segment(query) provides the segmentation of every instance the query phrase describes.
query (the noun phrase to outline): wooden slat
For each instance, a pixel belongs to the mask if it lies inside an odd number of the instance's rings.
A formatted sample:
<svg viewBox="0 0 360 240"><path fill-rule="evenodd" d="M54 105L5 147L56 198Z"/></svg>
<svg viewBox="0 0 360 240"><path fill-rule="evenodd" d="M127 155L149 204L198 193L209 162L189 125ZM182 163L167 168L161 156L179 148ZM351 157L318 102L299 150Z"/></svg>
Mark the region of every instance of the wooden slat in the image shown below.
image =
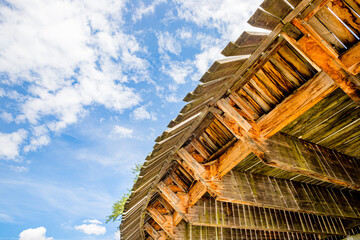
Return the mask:
<svg viewBox="0 0 360 240"><path fill-rule="evenodd" d="M192 169L195 172L200 176L204 174L205 170L205 168L190 155L184 148L180 148L178 151L178 153L179 157L185 161Z"/></svg>
<svg viewBox="0 0 360 240"><path fill-rule="evenodd" d="M281 19L282 19L289 14L292 9L285 1L281 0L265 0L260 6L265 10L275 16Z"/></svg>
<svg viewBox="0 0 360 240"><path fill-rule="evenodd" d="M315 15L331 32L335 34L335 35L345 46L350 47L353 43L357 41L355 37L329 10L327 7L322 7Z"/></svg>
<svg viewBox="0 0 360 240"><path fill-rule="evenodd" d="M339 53L343 52L346 48L345 47L329 30L320 22L318 18L314 17L310 19L309 20L308 22L312 28L316 29L316 32L323 37L326 42L331 45L332 49L333 48Z"/></svg>
<svg viewBox="0 0 360 240"><path fill-rule="evenodd" d="M349 8L346 4L346 3L341 0L331 0L326 6L330 9L348 26L356 35L360 37L360 17Z"/></svg>
<svg viewBox="0 0 360 240"><path fill-rule="evenodd" d="M225 56L229 56L244 55L250 54L257 48L260 43L260 42L268 35L264 33L252 32L244 31L237 40L236 42L230 42L221 53Z"/></svg>
<svg viewBox="0 0 360 240"><path fill-rule="evenodd" d="M324 48L321 43L309 36L304 35L300 40L296 42L289 38L287 38L288 41L295 46L296 46L308 56L313 61L338 84L339 87L346 93L356 102L360 102L360 91L359 87L353 77L348 75L342 68L338 61L331 56ZM298 19L294 19L293 24L299 28L302 32L308 32Z"/></svg>
<svg viewBox="0 0 360 240"><path fill-rule="evenodd" d="M189 196L188 201L188 207L190 207L194 205L206 192L207 191L207 187L200 181L197 181L191 188L189 191L188 196Z"/></svg>
<svg viewBox="0 0 360 240"><path fill-rule="evenodd" d="M358 0L345 0L346 3L358 14L360 14L360 5Z"/></svg>
<svg viewBox="0 0 360 240"><path fill-rule="evenodd" d="M280 21L281 20L268 13L260 9L257 9L255 13L251 16L247 23L254 27L257 27L269 30L273 30L277 25Z"/></svg>
<svg viewBox="0 0 360 240"><path fill-rule="evenodd" d="M221 54L227 57L231 56L248 55L255 51L255 50L257 47L257 45L245 46L239 46L232 42L229 42L227 46L222 50Z"/></svg>
<svg viewBox="0 0 360 240"><path fill-rule="evenodd" d="M345 155L315 144L309 143L299 139L291 137L285 134L279 133L266 140L266 141L261 147L266 154L257 156L260 158L264 158L264 161L273 166L289 171L294 172L335 184L344 187L352 189L360 189L360 180L358 176L360 175L360 169L351 163L354 161L360 162L360 160L357 160ZM338 160L340 156L341 161Z"/></svg>
<svg viewBox="0 0 360 240"><path fill-rule="evenodd" d="M246 205L234 203L220 202L204 196L198 203L191 208L189 208L189 219L191 224L199 226L215 226L229 228L234 228L264 230L290 232L297 231L295 232L337 235L342 235L346 234L339 223L330 229L321 228L321 226L317 224L319 216L311 214L308 219L303 219L307 225L312 225L312 228L305 228L300 223L302 217L300 212L278 211L267 208ZM343 222L342 220L337 218L325 216L321 218L327 223L337 221ZM215 216L215 221L211 221L212 219L205 217L210 215ZM291 227L289 229L287 222L292 221Z"/></svg>
<svg viewBox="0 0 360 240"><path fill-rule="evenodd" d="M247 121L247 120L242 117L225 99L220 99L217 103L218 107L223 111L234 118L234 119L246 132L250 130L252 127Z"/></svg>
<svg viewBox="0 0 360 240"><path fill-rule="evenodd" d="M360 42L359 42L343 54L340 58L340 59L345 66L347 67L348 71L354 75L357 75L360 71ZM359 86L360 81L357 82L359 82L358 84Z"/></svg>
<svg viewBox="0 0 360 240"><path fill-rule="evenodd" d="M148 222L146 223L145 223L144 227L145 229L151 237L155 240L159 240L161 236L160 235Z"/></svg>
<svg viewBox="0 0 360 240"><path fill-rule="evenodd" d="M360 193L356 191L351 192L351 196L347 190L333 189L329 190L325 187L316 187L313 185L282 179L243 172L233 170L228 174L223 177L221 181L217 183L217 200L221 201L273 208L281 210L304 212L320 215L347 218L360 218L360 203L356 199L360 198ZM345 195L350 199L348 201L337 199ZM323 201L327 201L330 205L325 210ZM323 192L321 199L317 196L319 191Z"/></svg>

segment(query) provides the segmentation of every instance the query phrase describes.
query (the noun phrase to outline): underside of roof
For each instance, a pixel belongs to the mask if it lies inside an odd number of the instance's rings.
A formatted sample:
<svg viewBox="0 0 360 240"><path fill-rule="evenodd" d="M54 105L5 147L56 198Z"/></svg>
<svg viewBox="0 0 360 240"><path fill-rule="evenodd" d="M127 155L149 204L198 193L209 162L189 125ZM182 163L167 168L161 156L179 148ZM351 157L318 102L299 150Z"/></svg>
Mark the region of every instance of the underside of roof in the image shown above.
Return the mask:
<svg viewBox="0 0 360 240"><path fill-rule="evenodd" d="M270 33L243 32L235 42L230 42L221 53L228 58L216 61L202 77L198 86L184 98L186 104L175 119L170 122L166 131L158 137L152 153L147 157L126 204L120 227L122 239L343 239L347 236L360 233L360 111L360 0L265 0L249 20L250 25L268 30Z"/></svg>

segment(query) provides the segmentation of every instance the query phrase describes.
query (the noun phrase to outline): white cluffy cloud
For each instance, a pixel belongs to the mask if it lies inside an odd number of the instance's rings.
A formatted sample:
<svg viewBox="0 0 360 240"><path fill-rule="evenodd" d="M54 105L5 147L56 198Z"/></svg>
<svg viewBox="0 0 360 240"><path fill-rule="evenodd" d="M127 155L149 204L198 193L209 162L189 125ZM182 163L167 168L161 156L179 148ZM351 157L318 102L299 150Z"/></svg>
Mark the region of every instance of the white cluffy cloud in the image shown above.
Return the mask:
<svg viewBox="0 0 360 240"><path fill-rule="evenodd" d="M137 7L135 12L132 17L132 19L135 23L137 20L141 20L143 16L149 15L154 13L156 7L160 4L166 2L166 0L155 0L155 1L150 4L151 5L145 6L146 5L142 2L139 3L141 4Z"/></svg>
<svg viewBox="0 0 360 240"><path fill-rule="evenodd" d="M133 136L133 129L126 128L118 125L115 125L109 136L112 138L132 138Z"/></svg>
<svg viewBox="0 0 360 240"><path fill-rule="evenodd" d="M181 44L176 40L175 36L172 35L168 32L159 32L157 35L158 41L159 53L164 54L167 52L174 53L172 54L179 55L181 51Z"/></svg>
<svg viewBox="0 0 360 240"><path fill-rule="evenodd" d="M156 114L153 112L149 112L146 108L148 107L145 105L142 106L137 108L133 111L132 116L135 120L141 120L150 119L154 121L158 120L157 119Z"/></svg>
<svg viewBox="0 0 360 240"><path fill-rule="evenodd" d="M76 228L74 229L81 231L86 234L89 235L93 234L94 235L104 235L106 232L106 228L100 224L103 224L99 221L95 219L93 220L84 220L83 223L85 223L74 227Z"/></svg>
<svg viewBox="0 0 360 240"><path fill-rule="evenodd" d="M0 118L8 122L29 123L29 141L25 147L24 152L32 151L49 143L51 132L57 132L76 122L88 113L88 106L101 105L120 114L125 109L135 107L141 100L140 94L125 85L131 80L148 79L148 62L136 55L142 50L135 37L124 32L122 14L125 4L125 0L81 0L77 1L67 0L33 0L30 5L26 1L14 0L7 4L0 5L0 32L7 32L0 38L0 72L5 76L1 80L3 88L0 93L0 97L6 98L16 103L17 109L11 114L2 111ZM15 158L18 154L18 148L24 137L24 131L19 137L14 135L9 149L0 149L0 157ZM7 94L12 88L21 86L25 93ZM131 77L126 76L128 72L132 72Z"/></svg>
<svg viewBox="0 0 360 240"><path fill-rule="evenodd" d="M19 234L19 240L53 240L53 238L51 237L46 237L46 231L47 231L45 227L40 227L36 228L30 228L23 231Z"/></svg>
<svg viewBox="0 0 360 240"><path fill-rule="evenodd" d="M11 133L1 133L0 131L0 158L10 159L14 159L19 156L19 150L20 146L25 139L27 135L27 132L23 129L19 129L18 131Z"/></svg>

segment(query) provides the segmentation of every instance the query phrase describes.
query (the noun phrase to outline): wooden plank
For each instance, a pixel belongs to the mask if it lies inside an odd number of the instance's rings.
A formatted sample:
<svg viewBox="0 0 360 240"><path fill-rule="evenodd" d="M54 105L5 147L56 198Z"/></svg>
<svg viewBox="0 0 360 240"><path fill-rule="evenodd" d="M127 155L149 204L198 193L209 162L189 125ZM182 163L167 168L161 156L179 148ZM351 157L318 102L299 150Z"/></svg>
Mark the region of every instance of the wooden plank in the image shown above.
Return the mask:
<svg viewBox="0 0 360 240"><path fill-rule="evenodd" d="M256 121L260 132L261 137L265 138L269 137L273 135L295 119L313 106L320 101L330 93L338 87L334 83L329 76L328 76L323 72L317 74L314 78L310 80L298 89L291 95L278 105L270 112Z"/></svg>
<svg viewBox="0 0 360 240"><path fill-rule="evenodd" d="M195 172L200 176L202 176L205 172L205 168L192 157L184 148L180 148L177 153L181 159L182 159L189 164L188 165L192 168L192 170Z"/></svg>
<svg viewBox="0 0 360 240"><path fill-rule="evenodd" d="M331 0L313 0L310 5L300 14L300 18L304 20L305 21L307 21L315 15L319 10L320 9L330 1Z"/></svg>
<svg viewBox="0 0 360 240"><path fill-rule="evenodd" d="M292 9L293 8L284 1L282 0L265 0L260 5L263 9L275 16L281 19L282 19L290 13Z"/></svg>
<svg viewBox="0 0 360 240"><path fill-rule="evenodd" d="M217 102L217 106L223 111L233 118L246 132L250 130L253 127L237 112L225 99L221 99Z"/></svg>
<svg viewBox="0 0 360 240"><path fill-rule="evenodd" d="M163 195L167 197L165 198L171 201L168 201L173 208L174 206L172 205L179 203L180 199L163 181L160 181L157 186ZM171 204L172 203L174 204Z"/></svg>
<svg viewBox="0 0 360 240"><path fill-rule="evenodd" d="M216 199L220 201L244 204L254 206L267 207L282 210L309 213L319 215L353 219L360 218L360 213L353 211L348 211L349 205L346 201L334 201L330 208L324 208L323 198L317 196L316 191L326 192L328 188L320 186L314 192L313 185L282 179L232 170L230 174L224 175L221 180L217 182L217 194ZM330 198L336 199L345 192L348 198L352 208L359 208L360 204L356 199L360 198L360 192L353 190L349 196L349 191L336 189L332 189L327 196ZM280 201L269 198L266 193L270 193L276 190Z"/></svg>
<svg viewBox="0 0 360 240"><path fill-rule="evenodd" d="M324 26L323 23L320 22L318 18L314 17L310 19L309 20L308 22L313 29L316 29L316 31L327 43L327 45L331 45L329 47L330 50L332 48L336 50L337 53L341 53L342 52L346 49L344 45ZM334 55L336 55L335 52Z"/></svg>
<svg viewBox="0 0 360 240"><path fill-rule="evenodd" d="M246 144L245 144L241 141L237 141L233 146L226 151L223 155L219 157L217 164L217 172L216 177L220 178L222 177L232 169L240 162L248 156L251 152L251 151Z"/></svg>
<svg viewBox="0 0 360 240"><path fill-rule="evenodd" d="M147 221L144 225L145 230L146 230L151 237L155 240L159 240L161 236L160 235Z"/></svg>
<svg viewBox="0 0 360 240"><path fill-rule="evenodd" d="M165 223L166 221L166 219L154 206L150 205L147 209L149 213L150 213L152 217L159 225Z"/></svg>
<svg viewBox="0 0 360 240"><path fill-rule="evenodd" d="M268 36L268 34L266 33L258 32L244 31L236 41L235 44L239 46L243 46L256 45L256 46Z"/></svg>
<svg viewBox="0 0 360 240"><path fill-rule="evenodd" d="M353 34L330 12L328 8L324 7L323 7L314 15L339 39L346 47L350 47L351 45L357 41L357 40Z"/></svg>
<svg viewBox="0 0 360 240"><path fill-rule="evenodd" d="M177 186L178 186L183 190L181 191L187 192L188 188L188 187L180 177L174 172L173 171L170 175L171 178Z"/></svg>
<svg viewBox="0 0 360 240"><path fill-rule="evenodd" d="M347 69L351 74L356 75L360 72L360 42L359 42L339 57L342 62L347 68Z"/></svg>
<svg viewBox="0 0 360 240"><path fill-rule="evenodd" d="M263 39L268 35L265 33L252 32L244 31L236 41L237 42L230 42L221 53L225 56L245 55L250 54L255 51L255 50Z"/></svg>
<svg viewBox="0 0 360 240"><path fill-rule="evenodd" d="M346 3L350 6L352 10L356 12L358 14L360 14L360 5L358 0L345 0Z"/></svg>
<svg viewBox="0 0 360 240"><path fill-rule="evenodd" d="M188 196L189 196L188 201L188 206L189 208L195 204L207 191L207 187L201 182L203 181L197 181L191 188L189 191Z"/></svg>
<svg viewBox="0 0 360 240"><path fill-rule="evenodd" d="M256 120L259 116L256 111L254 111L252 107L247 104L238 94L234 93L231 93L229 97L248 117L249 119Z"/></svg>
<svg viewBox="0 0 360 240"><path fill-rule="evenodd" d="M271 31L272 30L280 23L280 19L279 19L268 13L260 9L257 9L255 13L251 16L247 23L254 27L257 27L269 30Z"/></svg>
<svg viewBox="0 0 360 240"><path fill-rule="evenodd" d="M181 215L177 212L175 211L173 214L173 225L176 226L179 224L182 219Z"/></svg>
<svg viewBox="0 0 360 240"><path fill-rule="evenodd" d="M353 76L349 76L342 68L338 61L328 54L328 52L324 50L323 46L311 37L306 35L304 35L300 40L296 42L291 39L287 39L290 43L298 47L302 51L310 58L326 73L330 76L346 94L356 102L360 102L360 91L359 87L356 83L356 81ZM293 20L293 24L297 26L301 31L306 32L308 31L304 28L299 20Z"/></svg>
<svg viewBox="0 0 360 240"><path fill-rule="evenodd" d="M358 36L360 36L360 17L348 7L346 3L341 0L331 0L326 6L333 12Z"/></svg>
<svg viewBox="0 0 360 240"><path fill-rule="evenodd" d="M239 46L232 42L229 42L227 46L222 50L221 54L227 57L231 56L248 55L249 55L256 50L255 49L259 46L256 45L248 46Z"/></svg>
<svg viewBox="0 0 360 240"><path fill-rule="evenodd" d="M345 187L356 190L360 189L360 179L356 176L360 176L360 169L351 164L353 160L351 157L345 155L325 148L324 147L295 138L282 133L279 133L266 140L267 141L261 145L261 148L266 154L259 155L258 157L264 160L267 164L283 169L287 171L294 172L327 182L329 182L342 187ZM341 162L337 159L341 156Z"/></svg>

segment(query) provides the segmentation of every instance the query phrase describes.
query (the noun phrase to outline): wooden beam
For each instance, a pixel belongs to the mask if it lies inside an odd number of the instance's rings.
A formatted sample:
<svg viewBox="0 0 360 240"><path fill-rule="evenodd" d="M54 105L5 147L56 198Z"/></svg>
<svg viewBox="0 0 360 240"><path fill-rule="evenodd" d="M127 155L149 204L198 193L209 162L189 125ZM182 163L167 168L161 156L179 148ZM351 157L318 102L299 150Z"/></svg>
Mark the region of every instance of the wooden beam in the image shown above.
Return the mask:
<svg viewBox="0 0 360 240"><path fill-rule="evenodd" d="M181 217L188 221L188 219L186 215L186 202L188 201L180 201L180 200L179 196L172 191L163 181L160 181L157 186L160 191L160 195L168 202L171 207L181 215Z"/></svg>
<svg viewBox="0 0 360 240"><path fill-rule="evenodd" d="M360 162L360 160L340 153L330 149L281 133L279 133L263 142L261 146L265 154L257 156L266 162L266 164L288 171L297 173L327 182L340 186L356 190L360 190L360 170L358 166L355 162Z"/></svg>
<svg viewBox="0 0 360 240"><path fill-rule="evenodd" d="M149 214L152 218L162 229L168 236L172 238L173 236L173 227L172 216L170 215L162 215L154 206L150 205L147 209Z"/></svg>
<svg viewBox="0 0 360 240"><path fill-rule="evenodd" d="M260 134L260 138L267 138L273 135L279 131L284 127L294 120L323 99L329 94L337 88L337 86L327 74L323 72L320 72L313 77L313 78L309 80L267 114L263 116L257 120L257 124Z"/></svg>
<svg viewBox="0 0 360 240"><path fill-rule="evenodd" d="M249 149L248 145L241 141L236 141L233 146L228 149L224 154L220 156L216 164L216 172L211 175L215 176L216 178L220 178L222 177L232 169L240 162L246 158L251 152L250 147Z"/></svg>
<svg viewBox="0 0 360 240"><path fill-rule="evenodd" d="M278 240L305 240L318 240L319 236L315 234L307 234L295 232L281 232L264 230L244 229L230 228L226 228L210 226L198 226L190 224L183 225L176 234L176 239L236 239L271 240L275 239Z"/></svg>
<svg viewBox="0 0 360 240"><path fill-rule="evenodd" d="M340 60L347 68L353 75L357 75L360 71L360 42L359 42L343 54L340 56Z"/></svg>
<svg viewBox="0 0 360 240"><path fill-rule="evenodd" d="M212 194L218 201L222 201L249 205L266 207L274 209L300 212L326 216L355 219L360 219L360 202L356 199L360 199L360 192L356 191L350 191L335 189L282 179L232 170L220 179L214 177L210 168L206 170L207 174L199 178L207 188L208 192ZM236 158L236 153L239 154L243 151L235 151L233 156L228 155L230 160ZM268 149L265 149L265 154L268 154ZM240 139L238 142L241 143Z"/></svg>
<svg viewBox="0 0 360 240"><path fill-rule="evenodd" d="M354 76L347 74L343 69L347 70L342 63L332 56L330 51L327 51L327 46L318 39L308 30L310 26L305 22L295 18L292 22L294 25L304 33L304 36L300 38L300 40L296 41L289 37L284 34L283 35L289 43L295 46L299 49L304 53L337 83L338 86L356 102L360 104L360 88L354 79Z"/></svg>
<svg viewBox="0 0 360 240"><path fill-rule="evenodd" d="M146 230L151 237L155 240L165 240L165 238L164 237L160 235L160 233L153 228L147 221L144 225L145 230Z"/></svg>
<svg viewBox="0 0 360 240"><path fill-rule="evenodd" d="M192 225L203 226L209 226L229 228L247 229L271 231L310 233L324 235L346 235L346 231L343 227L343 220L335 217L322 216L311 214L297 212L293 212L268 208L218 201L209 197L202 197L193 207L189 209L190 222Z"/></svg>
<svg viewBox="0 0 360 240"><path fill-rule="evenodd" d="M247 120L240 115L225 99L221 99L217 102L217 106L223 111L232 117L236 122L238 124L247 132L252 128L252 127Z"/></svg>
<svg viewBox="0 0 360 240"><path fill-rule="evenodd" d="M183 218L181 216L179 213L175 211L173 214L173 226L177 226Z"/></svg>
<svg viewBox="0 0 360 240"><path fill-rule="evenodd" d="M236 203L248 205L266 207L274 209L292 211L327 216L354 219L360 219L360 202L357 200L360 199L360 192L343 190L330 188L282 179L244 172L236 171L232 171L226 175L219 181L217 181L217 195L216 199L220 201Z"/></svg>
<svg viewBox="0 0 360 240"><path fill-rule="evenodd" d="M188 166L195 172L200 176L202 176L205 172L205 168L190 155L184 148L180 148L177 153L181 159L183 159L186 163L187 161Z"/></svg>
<svg viewBox="0 0 360 240"><path fill-rule="evenodd" d="M207 187L201 182L203 181L197 181L191 188L189 191L188 196L188 206L189 208L195 204L207 191Z"/></svg>

